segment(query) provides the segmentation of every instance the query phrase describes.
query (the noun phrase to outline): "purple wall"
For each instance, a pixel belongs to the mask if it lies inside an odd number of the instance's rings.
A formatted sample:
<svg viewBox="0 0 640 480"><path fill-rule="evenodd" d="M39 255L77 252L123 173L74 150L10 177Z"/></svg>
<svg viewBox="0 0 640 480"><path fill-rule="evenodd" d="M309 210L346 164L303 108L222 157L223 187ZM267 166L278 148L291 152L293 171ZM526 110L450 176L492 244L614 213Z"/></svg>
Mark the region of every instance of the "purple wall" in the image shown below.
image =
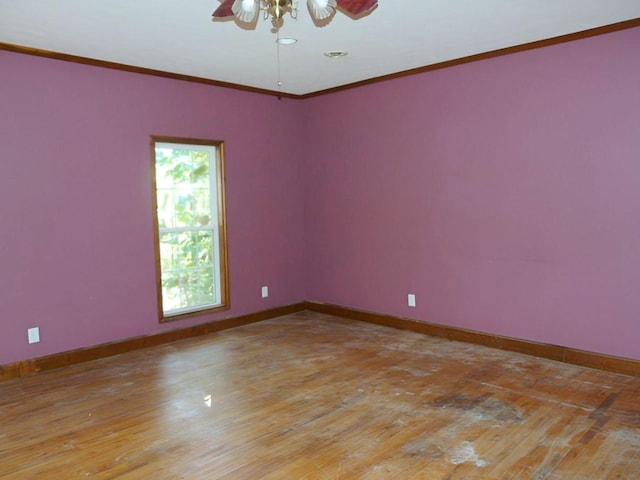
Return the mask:
<svg viewBox="0 0 640 480"><path fill-rule="evenodd" d="M25 359L298 302L304 299L303 182L304 178L298 120L302 102L237 91L50 60L0 51L0 143L2 147L0 181L0 365ZM150 134L225 140L227 158L227 203L232 308L226 312L162 325L158 323L153 244ZM26 330L39 325L43 342L28 346ZM260 286L269 285L270 298L261 299Z"/></svg>
<svg viewBox="0 0 640 480"><path fill-rule="evenodd" d="M637 60L640 28L470 64L300 101L97 68L0 51L0 226L0 364L223 318L310 299L538 341L640 359L640 161L640 64ZM153 245L150 134L224 139L227 153L227 190L232 309L219 314L159 326L156 301ZM39 325L43 342L28 346L25 330ZM408 292L417 294L417 309L405 306ZM260 286L269 284L270 298L260 299Z"/></svg>
<svg viewBox="0 0 640 480"><path fill-rule="evenodd" d="M640 28L594 38L487 60L306 100L307 138L319 139L307 153L307 262L309 299L547 343L640 359L640 63L638 59ZM406 307L408 292L417 294L417 308Z"/></svg>

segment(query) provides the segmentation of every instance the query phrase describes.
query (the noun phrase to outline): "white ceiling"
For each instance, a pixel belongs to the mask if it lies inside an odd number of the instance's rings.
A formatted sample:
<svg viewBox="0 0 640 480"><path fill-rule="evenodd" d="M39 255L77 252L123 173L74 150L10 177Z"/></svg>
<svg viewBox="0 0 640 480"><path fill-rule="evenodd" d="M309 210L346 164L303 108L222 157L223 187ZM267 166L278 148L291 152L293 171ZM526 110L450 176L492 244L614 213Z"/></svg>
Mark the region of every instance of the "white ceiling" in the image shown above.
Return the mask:
<svg viewBox="0 0 640 480"><path fill-rule="evenodd" d="M296 38L299 42L290 46L280 46L280 75L282 86L278 87L278 48L269 21L259 21L254 30L241 29L235 22L211 22L211 14L219 5L219 0L0 0L0 42L192 76L297 95L302 95L453 59L594 28L640 17L640 0L379 0L379 6L370 14L356 21L339 11L328 25L321 28L314 26L306 7L306 0L300 0L298 20L286 17L279 36ZM329 59L322 54L332 50L346 50L350 54L338 60Z"/></svg>

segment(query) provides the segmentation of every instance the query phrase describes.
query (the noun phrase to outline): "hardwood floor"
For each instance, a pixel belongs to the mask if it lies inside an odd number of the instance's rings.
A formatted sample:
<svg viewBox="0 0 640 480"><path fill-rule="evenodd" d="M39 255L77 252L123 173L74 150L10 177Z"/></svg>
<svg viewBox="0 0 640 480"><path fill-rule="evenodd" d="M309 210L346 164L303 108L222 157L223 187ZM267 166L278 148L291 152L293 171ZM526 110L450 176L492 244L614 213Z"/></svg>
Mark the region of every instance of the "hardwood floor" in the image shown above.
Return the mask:
<svg viewBox="0 0 640 480"><path fill-rule="evenodd" d="M240 479L430 479L640 479L640 379L588 369L316 313L302 312L247 326L73 366L43 374L0 383L0 478L5 479Z"/></svg>

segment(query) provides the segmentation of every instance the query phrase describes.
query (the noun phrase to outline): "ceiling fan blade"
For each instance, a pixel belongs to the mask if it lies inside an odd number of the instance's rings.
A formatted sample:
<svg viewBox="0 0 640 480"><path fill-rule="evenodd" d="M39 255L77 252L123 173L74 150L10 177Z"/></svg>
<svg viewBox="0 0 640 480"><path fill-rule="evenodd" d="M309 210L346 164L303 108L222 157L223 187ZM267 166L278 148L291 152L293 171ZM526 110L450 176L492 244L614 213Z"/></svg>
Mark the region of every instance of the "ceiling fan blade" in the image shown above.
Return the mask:
<svg viewBox="0 0 640 480"><path fill-rule="evenodd" d="M234 15L234 14L231 8L235 0L221 0L222 2L220 6L213 12L213 18L221 18L230 17Z"/></svg>
<svg viewBox="0 0 640 480"><path fill-rule="evenodd" d="M353 15L359 15L367 12L371 10L377 6L379 0L337 0L338 7L348 12Z"/></svg>

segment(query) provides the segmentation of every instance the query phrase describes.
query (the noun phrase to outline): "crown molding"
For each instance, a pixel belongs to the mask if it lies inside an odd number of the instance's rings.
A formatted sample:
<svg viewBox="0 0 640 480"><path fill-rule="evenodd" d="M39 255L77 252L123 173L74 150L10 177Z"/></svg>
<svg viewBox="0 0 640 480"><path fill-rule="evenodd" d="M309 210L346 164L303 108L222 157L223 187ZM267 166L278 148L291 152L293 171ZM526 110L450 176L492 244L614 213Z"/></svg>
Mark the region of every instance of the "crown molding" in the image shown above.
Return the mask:
<svg viewBox="0 0 640 480"><path fill-rule="evenodd" d="M305 99L337 92L381 82L478 61L583 39L637 27L640 27L640 18L638 18L573 33L473 55L390 74L302 95L291 94L278 91L247 86L205 78L124 64L57 52L36 48L0 42L0 50L99 67L196 83L244 91L278 97L278 98Z"/></svg>

